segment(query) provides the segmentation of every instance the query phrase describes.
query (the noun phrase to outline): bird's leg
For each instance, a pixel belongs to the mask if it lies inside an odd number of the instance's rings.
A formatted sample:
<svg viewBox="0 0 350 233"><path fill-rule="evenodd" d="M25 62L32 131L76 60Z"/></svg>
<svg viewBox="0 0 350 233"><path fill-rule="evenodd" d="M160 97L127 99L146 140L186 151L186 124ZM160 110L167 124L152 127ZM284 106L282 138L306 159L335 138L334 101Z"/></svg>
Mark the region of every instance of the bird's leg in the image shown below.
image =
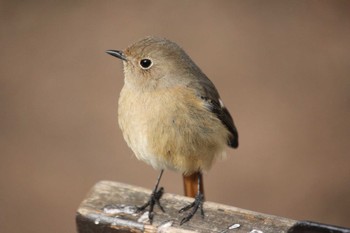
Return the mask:
<svg viewBox="0 0 350 233"><path fill-rule="evenodd" d="M179 212L181 213L190 209L192 209L191 210L188 215L181 220L180 225L190 220L194 215L197 211L199 207L200 209L202 218L203 217L204 217L203 205L204 201L204 195L201 191L201 174L199 171L198 176L198 188L197 193L195 197L195 200L190 204L182 208Z"/></svg>
<svg viewBox="0 0 350 233"><path fill-rule="evenodd" d="M153 211L155 203L157 205L158 205L160 209L164 212L165 212L163 208L160 203L160 199L162 196L164 192L164 188L162 187L158 188L159 183L163 173L163 171L162 169L159 175L154 189L148 201L143 205L139 207L137 207L137 211L140 212L144 211L149 205L149 215L148 215L151 225L152 223L154 214Z"/></svg>

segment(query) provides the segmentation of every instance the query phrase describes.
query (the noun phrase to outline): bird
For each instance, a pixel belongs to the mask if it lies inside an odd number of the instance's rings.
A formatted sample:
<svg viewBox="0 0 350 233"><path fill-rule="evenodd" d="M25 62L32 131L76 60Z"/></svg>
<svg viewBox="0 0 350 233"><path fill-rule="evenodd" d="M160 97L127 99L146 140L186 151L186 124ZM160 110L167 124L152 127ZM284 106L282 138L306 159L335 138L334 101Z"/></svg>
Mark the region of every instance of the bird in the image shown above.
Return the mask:
<svg viewBox="0 0 350 233"><path fill-rule="evenodd" d="M123 64L124 82L118 101L118 122L124 138L126 142L138 159L143 161L160 171L156 184L148 201L143 206L138 207L138 211L143 211L149 206L148 218L152 225L154 214L154 206L157 205L163 211L160 201L165 189L159 185L164 170L173 170L181 173L186 177L197 177L197 192L192 203L182 208L179 212L191 211L181 220L180 225L190 220L199 208L204 218L203 204L204 196L202 182L202 172L209 170L216 159L224 157L226 147L238 148L238 132L232 117L222 101L216 88L212 82L202 71L179 45L172 41L162 37L148 36L135 42L124 50L107 50L106 53L122 60Z"/></svg>

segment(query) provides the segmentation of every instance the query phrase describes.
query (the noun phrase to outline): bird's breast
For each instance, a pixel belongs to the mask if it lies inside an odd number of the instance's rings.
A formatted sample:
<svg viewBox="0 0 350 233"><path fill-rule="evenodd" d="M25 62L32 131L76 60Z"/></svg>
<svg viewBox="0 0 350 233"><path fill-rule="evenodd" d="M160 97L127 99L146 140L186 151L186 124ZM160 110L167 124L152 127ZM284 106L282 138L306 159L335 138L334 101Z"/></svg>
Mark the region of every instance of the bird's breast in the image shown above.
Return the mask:
<svg viewBox="0 0 350 233"><path fill-rule="evenodd" d="M170 168L184 172L187 170L198 170L202 167L209 168L216 153L222 151L227 139L227 130L215 116L215 115L208 111L203 102L190 90L183 88L178 88L166 89L150 92L136 92L130 89L124 87L120 95L118 112L119 120L119 124L122 130L125 139L138 158L150 164L156 168ZM204 160L199 163L198 160Z"/></svg>

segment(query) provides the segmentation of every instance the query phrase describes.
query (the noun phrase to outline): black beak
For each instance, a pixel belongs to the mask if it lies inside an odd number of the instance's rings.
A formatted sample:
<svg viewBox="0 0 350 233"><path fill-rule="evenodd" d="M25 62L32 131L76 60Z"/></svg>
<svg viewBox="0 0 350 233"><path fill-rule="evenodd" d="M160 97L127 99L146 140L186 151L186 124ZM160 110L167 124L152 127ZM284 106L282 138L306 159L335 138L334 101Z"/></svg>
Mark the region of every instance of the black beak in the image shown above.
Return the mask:
<svg viewBox="0 0 350 233"><path fill-rule="evenodd" d="M127 61L127 59L122 51L114 50L107 50L106 53L107 53L122 60Z"/></svg>

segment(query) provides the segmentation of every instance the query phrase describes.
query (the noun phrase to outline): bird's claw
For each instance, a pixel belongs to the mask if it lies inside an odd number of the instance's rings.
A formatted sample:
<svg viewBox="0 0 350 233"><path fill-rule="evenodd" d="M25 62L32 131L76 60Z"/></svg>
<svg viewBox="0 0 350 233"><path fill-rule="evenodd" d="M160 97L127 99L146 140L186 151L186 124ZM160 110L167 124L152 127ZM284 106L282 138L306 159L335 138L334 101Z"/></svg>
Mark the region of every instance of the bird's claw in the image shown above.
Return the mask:
<svg viewBox="0 0 350 233"><path fill-rule="evenodd" d="M198 193L196 196L194 201L190 204L186 206L179 210L180 213L184 212L192 208L188 215L181 220L180 225L184 224L185 223L191 219L197 211L199 207L199 210L200 208L202 218L204 218L203 204L204 202L204 196L202 193Z"/></svg>
<svg viewBox="0 0 350 233"><path fill-rule="evenodd" d="M157 190L154 190L151 195L148 201L143 205L139 207L136 207L136 211L139 212L143 212L149 205L149 213L148 215L151 225L153 220L154 214L154 206L156 205L163 211L161 212L165 212L163 207L162 207L160 203L160 199L162 196L164 192L164 188L162 187Z"/></svg>

